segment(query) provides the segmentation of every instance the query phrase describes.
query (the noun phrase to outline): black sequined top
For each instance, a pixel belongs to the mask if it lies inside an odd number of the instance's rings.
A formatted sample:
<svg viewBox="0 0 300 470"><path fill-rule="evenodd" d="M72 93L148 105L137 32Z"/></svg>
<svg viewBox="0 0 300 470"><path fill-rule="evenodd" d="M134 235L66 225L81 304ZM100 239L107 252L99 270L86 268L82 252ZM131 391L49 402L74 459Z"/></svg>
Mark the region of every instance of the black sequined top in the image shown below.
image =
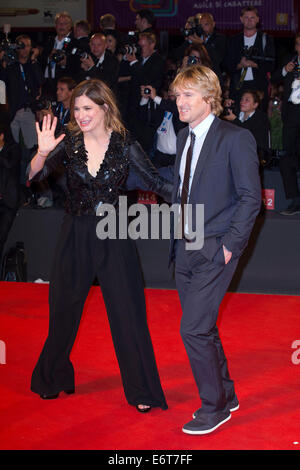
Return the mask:
<svg viewBox="0 0 300 470"><path fill-rule="evenodd" d="M125 138L116 132L112 132L109 144L102 163L95 177L89 173L87 165L88 158L83 139L83 134L75 135L65 129L66 136L63 140L47 158L43 169L34 176L31 181L40 181L46 178L58 165L63 164L65 168L66 184L66 202L65 207L67 212L74 215L96 214L97 208L103 203L118 206L119 196L126 190L140 189L153 191L160 195L167 201L171 201L172 186L169 182L159 176L158 172L147 157L138 142L132 140L128 134Z"/></svg>

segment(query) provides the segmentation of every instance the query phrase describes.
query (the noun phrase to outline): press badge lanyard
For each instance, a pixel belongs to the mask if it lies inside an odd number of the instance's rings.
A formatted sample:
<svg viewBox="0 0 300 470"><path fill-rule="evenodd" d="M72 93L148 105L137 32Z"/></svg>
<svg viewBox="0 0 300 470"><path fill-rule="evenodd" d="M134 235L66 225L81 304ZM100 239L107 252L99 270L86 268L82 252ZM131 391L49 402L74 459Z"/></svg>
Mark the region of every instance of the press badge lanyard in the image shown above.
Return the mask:
<svg viewBox="0 0 300 470"><path fill-rule="evenodd" d="M20 65L20 69L21 73L24 83L25 90L28 92L28 87L26 83L26 78L23 66L22 64L18 64Z"/></svg>
<svg viewBox="0 0 300 470"><path fill-rule="evenodd" d="M63 114L63 109L64 109L62 104L60 104L60 110L59 119L61 124L63 125L66 117L69 111L69 109L66 109L64 113Z"/></svg>

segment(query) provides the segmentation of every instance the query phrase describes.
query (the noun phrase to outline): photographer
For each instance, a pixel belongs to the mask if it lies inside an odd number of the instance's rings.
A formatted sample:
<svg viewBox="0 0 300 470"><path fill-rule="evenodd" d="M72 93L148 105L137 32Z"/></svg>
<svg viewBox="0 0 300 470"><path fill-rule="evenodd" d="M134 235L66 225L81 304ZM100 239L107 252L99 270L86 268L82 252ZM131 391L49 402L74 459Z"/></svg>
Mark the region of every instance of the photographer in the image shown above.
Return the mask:
<svg viewBox="0 0 300 470"><path fill-rule="evenodd" d="M170 87L166 88L167 94L167 98L165 99L158 96L155 88L148 84L141 86L140 116L141 122L148 122L148 134L152 133L152 148L147 150L152 156L153 163L157 168L174 164L176 153L176 137L178 133L186 124L180 121L177 107L175 97ZM212 64L205 47L201 44L192 44L186 50L179 71L186 67L196 65L203 65L212 69Z"/></svg>
<svg viewBox="0 0 300 470"><path fill-rule="evenodd" d="M73 22L69 13L64 11L65 12L58 13L55 17L55 23L56 37L50 37L47 43L43 48L42 54L39 59L49 88L52 93L52 99L55 100L57 79L62 76L72 76L74 72L71 53L74 43L74 37L72 33Z"/></svg>
<svg viewBox="0 0 300 470"><path fill-rule="evenodd" d="M212 64L212 68L218 77L222 87L223 81L222 73L223 61L225 56L226 50L226 44L227 38L222 34L216 31L215 26L215 22L213 16L209 13L205 12L205 13L198 14L195 16L195 20L199 25L198 32L193 34L191 37L193 45L199 44L204 45L206 49L210 58Z"/></svg>
<svg viewBox="0 0 300 470"><path fill-rule="evenodd" d="M31 149L37 142L35 127L35 116L31 109L33 103L39 92L43 80L41 68L36 61L37 51L32 49L31 38L26 35L21 35L16 38L16 44L22 44L23 47L16 49L16 58L7 64L4 61L3 77L6 84L7 101L8 103L11 123L10 124L14 140L18 143L20 138L20 131L21 131L24 144L27 149Z"/></svg>
<svg viewBox="0 0 300 470"><path fill-rule="evenodd" d="M119 68L119 61L107 48L107 43L106 36L102 33L95 33L90 40L90 47L91 53L81 59L81 63L82 71L77 76L77 83L87 79L96 78L103 81L116 93Z"/></svg>
<svg viewBox="0 0 300 470"><path fill-rule="evenodd" d="M150 99L154 104L154 109L151 115L151 123L153 130L153 147L150 151L152 163L158 168L174 165L176 156L176 141L179 130L186 126L186 123L180 121L178 111L176 104L176 98L170 86L167 92L167 97L163 98L157 95L155 88L149 85L141 87L141 96L143 97L144 107L143 105L145 116L147 112L147 105Z"/></svg>
<svg viewBox="0 0 300 470"><path fill-rule="evenodd" d="M178 61L181 61L185 53L186 48L192 45L200 45L205 46L211 61L212 67L219 79L221 86L223 81L222 74L223 61L226 53L226 37L222 34L216 31L216 25L213 17L210 13L204 12L206 13L200 13L188 19L183 32L186 39L182 45L175 54Z"/></svg>
<svg viewBox="0 0 300 470"><path fill-rule="evenodd" d="M72 47L72 51L70 51L69 58L70 62L70 66L75 75L80 72L81 68L81 60L82 55L90 53L90 48L89 43L90 41L91 27L88 21L84 20L79 20L74 23L74 38L71 43Z"/></svg>
<svg viewBox="0 0 300 470"><path fill-rule="evenodd" d="M181 67L184 67L197 64L199 65L203 65L212 69L213 69L213 67L212 63L205 46L201 44L192 44L186 49L185 54L182 61Z"/></svg>
<svg viewBox="0 0 300 470"><path fill-rule="evenodd" d="M61 77L57 83L57 93L56 91L57 99L57 103L52 104L49 108L49 103L46 102L46 108L43 108L38 120L41 122L45 114L51 114L53 119L54 115L57 117L57 121L56 132L58 134L63 131L63 128L67 125L70 120L70 104L71 100L72 92L76 85L76 82L70 77Z"/></svg>
<svg viewBox="0 0 300 470"><path fill-rule="evenodd" d="M1 122L0 123L0 262L2 257L4 245L13 222L19 205L20 189L20 185L19 181L20 175L20 169L21 149L13 140L8 126Z"/></svg>
<svg viewBox="0 0 300 470"><path fill-rule="evenodd" d="M187 18L185 25L181 30L184 39L181 45L171 51L170 56L177 64L181 64L187 48L193 43L193 38L197 37L197 33L199 33L199 38L202 33L202 29L199 25L195 26L195 17L192 16Z"/></svg>
<svg viewBox="0 0 300 470"><path fill-rule="evenodd" d="M264 165L267 161L270 148L270 123L267 114L260 110L259 108L261 100L259 94L253 90L245 90L240 100L239 107L240 111L237 116L234 112L234 109L232 100L225 100L225 104L224 107L225 111L222 118L248 130L252 133L256 141L258 154L261 164Z"/></svg>
<svg viewBox="0 0 300 470"><path fill-rule="evenodd" d="M148 84L157 90L161 88L164 76L164 61L156 49L156 38L154 34L150 33L140 33L138 43L140 51L140 58L138 61L136 48L132 48L125 56L130 65L131 76L126 117L127 124L131 132L135 135L137 139L146 151L152 147L153 131L149 128L148 121L143 122L140 115L141 87ZM149 113L151 109L154 103L149 103Z"/></svg>
<svg viewBox="0 0 300 470"><path fill-rule="evenodd" d="M243 25L243 31L230 39L225 59L227 70L230 76L230 98L238 103L243 92L250 89L263 92L262 108L267 112L268 100L268 79L267 74L273 70L274 66L275 51L273 38L258 30L259 19L258 10L254 7L247 7L242 10L240 20Z"/></svg>
<svg viewBox="0 0 300 470"><path fill-rule="evenodd" d="M36 101L35 106L36 117L41 126L45 115L50 114L52 121L54 117L57 117L57 124L55 132L56 136L63 132L65 126L69 123L70 117L70 103L73 89L76 87L76 82L70 77L61 77L58 81L56 94L57 98L57 102L51 102L47 96L43 95ZM58 207L62 207L65 199L65 188L64 169L62 165L46 179L40 182L36 182L31 185L31 190L33 191L37 206L42 208L52 207L54 205Z"/></svg>
<svg viewBox="0 0 300 470"><path fill-rule="evenodd" d="M291 204L286 210L280 213L284 215L292 215L300 213L300 192L297 180L297 173L300 169L300 32L295 36L295 52L287 57L284 62L284 65L274 72L271 79L273 83L283 83L284 88L281 112L283 125L282 132L282 139L283 149L287 155L280 158L279 165L285 190L286 198L291 199Z"/></svg>

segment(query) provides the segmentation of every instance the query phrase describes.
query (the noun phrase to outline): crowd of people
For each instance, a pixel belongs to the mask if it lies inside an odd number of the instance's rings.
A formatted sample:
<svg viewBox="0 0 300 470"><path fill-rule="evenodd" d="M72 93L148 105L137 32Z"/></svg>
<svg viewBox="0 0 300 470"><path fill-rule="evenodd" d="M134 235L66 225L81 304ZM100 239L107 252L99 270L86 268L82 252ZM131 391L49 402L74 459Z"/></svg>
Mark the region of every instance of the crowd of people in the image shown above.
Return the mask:
<svg viewBox="0 0 300 470"><path fill-rule="evenodd" d="M1 172L14 165L12 172L16 175L23 190L14 207L14 212L20 203L30 203L42 208L64 204L64 195L60 172L46 181L32 186L30 190L24 190L26 179L26 168L37 146L36 121L42 122L43 115L50 113L58 119L57 133L67 125L70 119L69 107L72 90L83 80L97 78L106 83L115 95L124 125L137 140L157 167L172 165L175 160L177 133L185 124L179 120L175 97L170 86L178 71L195 64L202 64L212 69L219 78L223 94L223 119L250 130L256 139L259 158L262 166L270 164L277 158L283 181L286 197L291 200L291 206L282 214L291 215L300 212L300 192L297 182L297 172L300 160L300 98L299 94L300 72L300 34L295 35L295 50L280 64L276 53L273 37L259 29L259 13L255 7L246 7L240 12L241 32L229 37L219 32L212 15L206 12L187 18L182 37L182 44L166 51L160 42L159 33L155 28L155 18L151 10L141 10L136 14L134 32L123 33L118 30L114 16L108 13L100 18L99 29L94 32L86 19L74 22L67 12L58 13L55 18L55 35L49 36L45 44L33 46L30 35L20 34L14 41L19 47L14 52L14 58L9 48L2 47L0 54L0 80L6 84L6 105L1 105L1 145L0 162ZM0 251L10 228L12 217L0 215L8 221L1 224ZM5 182L0 189L1 215L6 211ZM11 145L14 149L14 154L21 156L8 162L6 147Z"/></svg>

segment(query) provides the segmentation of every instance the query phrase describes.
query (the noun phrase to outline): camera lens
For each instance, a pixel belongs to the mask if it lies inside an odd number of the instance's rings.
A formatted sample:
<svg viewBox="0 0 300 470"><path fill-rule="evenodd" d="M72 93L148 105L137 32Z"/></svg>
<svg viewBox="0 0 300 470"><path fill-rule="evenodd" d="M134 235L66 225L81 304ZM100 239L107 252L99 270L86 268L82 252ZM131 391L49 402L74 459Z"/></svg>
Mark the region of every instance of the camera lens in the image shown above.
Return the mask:
<svg viewBox="0 0 300 470"><path fill-rule="evenodd" d="M144 89L144 94L151 94L151 89L147 87Z"/></svg>

